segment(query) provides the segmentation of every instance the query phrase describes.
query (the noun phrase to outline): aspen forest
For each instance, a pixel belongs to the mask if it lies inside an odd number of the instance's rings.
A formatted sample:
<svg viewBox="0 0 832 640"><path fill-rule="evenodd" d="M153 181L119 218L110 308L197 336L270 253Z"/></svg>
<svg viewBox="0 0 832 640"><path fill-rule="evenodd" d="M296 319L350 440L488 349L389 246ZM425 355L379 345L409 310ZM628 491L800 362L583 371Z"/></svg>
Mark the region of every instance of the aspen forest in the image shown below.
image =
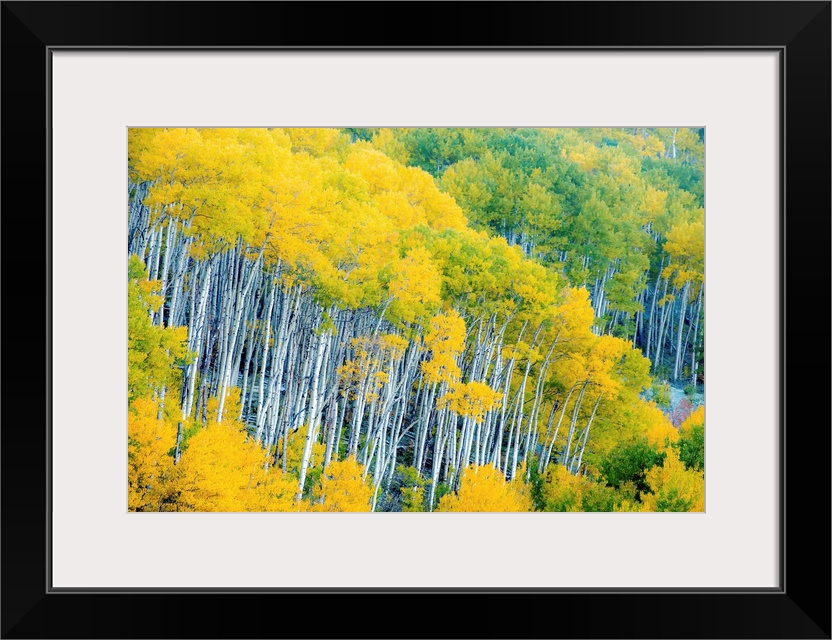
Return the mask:
<svg viewBox="0 0 832 640"><path fill-rule="evenodd" d="M128 133L128 510L133 511L451 512L598 511L704 511L704 130L683 128L573 129L331 129L132 129Z"/></svg>

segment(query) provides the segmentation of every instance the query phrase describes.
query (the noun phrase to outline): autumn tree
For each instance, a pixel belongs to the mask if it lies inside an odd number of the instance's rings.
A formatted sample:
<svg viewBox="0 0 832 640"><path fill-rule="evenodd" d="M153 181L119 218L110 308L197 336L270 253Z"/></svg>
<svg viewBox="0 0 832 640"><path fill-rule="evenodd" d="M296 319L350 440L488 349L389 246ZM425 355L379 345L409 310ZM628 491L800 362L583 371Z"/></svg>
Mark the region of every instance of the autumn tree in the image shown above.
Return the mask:
<svg viewBox="0 0 832 640"><path fill-rule="evenodd" d="M686 469L675 449L669 449L663 465L654 467L646 473L646 483L652 491L642 496L643 511L704 511L704 476L702 472L694 469Z"/></svg>
<svg viewBox="0 0 832 640"><path fill-rule="evenodd" d="M705 464L704 437L704 407L700 406L685 420L681 424L679 428L680 437L677 444L680 459L684 464L686 469L700 471L704 471Z"/></svg>
<svg viewBox="0 0 832 640"><path fill-rule="evenodd" d="M128 264L128 401L162 392L167 387L178 387L181 383L181 368L188 360L186 327L174 327L161 328L152 324L151 314L159 309L163 300L158 291L158 282L147 280L147 273L138 257L132 255Z"/></svg>
<svg viewBox="0 0 832 640"><path fill-rule="evenodd" d="M440 499L437 511L442 512L515 512L532 511L532 505L529 487L519 480L507 482L501 472L490 465L479 467L468 467L463 472L458 493L445 495Z"/></svg>
<svg viewBox="0 0 832 640"><path fill-rule="evenodd" d="M192 437L176 468L173 490L176 494L177 509L187 511L211 511L228 512L251 511L294 511L295 482L283 475L279 469L264 469L262 450L254 442L248 441L238 422L218 422L210 422Z"/></svg>
<svg viewBox="0 0 832 640"><path fill-rule="evenodd" d="M643 398L656 379L698 380L703 349L702 206L696 176L701 167L701 136L690 130L412 129L130 129L128 167L129 330L129 399L157 403L156 421L140 421L134 405L132 456L142 464L131 468L133 486L174 487L177 492L135 498L138 504L174 509L264 510L434 508L440 495L448 506L480 475L519 489L537 478L568 474L561 484L581 488L581 509L625 508L624 481L608 487L603 471L616 452L641 443L660 453L678 445L679 433L657 406ZM161 428L175 440L164 457L153 433ZM161 486L138 477L167 477ZM172 464L161 476L153 467Z"/></svg>
<svg viewBox="0 0 832 640"><path fill-rule="evenodd" d="M353 456L344 460L331 463L324 471L320 478L319 485L314 489L309 511L338 512L362 512L371 511L373 494L372 478L365 477L364 468Z"/></svg>
<svg viewBox="0 0 832 640"><path fill-rule="evenodd" d="M128 413L128 510L133 511L160 511L170 492L168 485L174 468L172 452L176 442L176 426L166 419L160 409L159 403L148 398L137 398L131 403Z"/></svg>

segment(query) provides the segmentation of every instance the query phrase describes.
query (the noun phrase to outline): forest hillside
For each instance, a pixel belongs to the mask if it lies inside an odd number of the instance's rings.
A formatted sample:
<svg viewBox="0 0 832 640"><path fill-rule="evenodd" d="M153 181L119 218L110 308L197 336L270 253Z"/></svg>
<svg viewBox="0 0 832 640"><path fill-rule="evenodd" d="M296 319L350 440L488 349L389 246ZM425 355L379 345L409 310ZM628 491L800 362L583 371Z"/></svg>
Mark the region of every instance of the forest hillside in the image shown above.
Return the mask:
<svg viewBox="0 0 832 640"><path fill-rule="evenodd" d="M128 504L131 511L702 511L704 507L704 381L704 142L702 129L130 129L128 181Z"/></svg>

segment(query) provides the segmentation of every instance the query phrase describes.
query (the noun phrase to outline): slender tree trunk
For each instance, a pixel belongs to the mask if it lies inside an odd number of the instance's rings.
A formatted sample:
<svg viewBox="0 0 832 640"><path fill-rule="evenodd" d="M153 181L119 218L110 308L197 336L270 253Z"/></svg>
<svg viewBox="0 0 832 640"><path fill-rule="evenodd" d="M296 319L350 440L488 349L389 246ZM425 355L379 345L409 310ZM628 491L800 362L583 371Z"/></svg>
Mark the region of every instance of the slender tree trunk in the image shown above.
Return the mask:
<svg viewBox="0 0 832 640"><path fill-rule="evenodd" d="M305 484L313 444L316 439L318 423L317 419L318 399L318 390L321 368L325 351L329 342L329 333L325 333L318 336L316 357L311 387L310 415L303 455L301 463L297 500L301 500Z"/></svg>
<svg viewBox="0 0 832 640"><path fill-rule="evenodd" d="M571 470L572 475L576 474L579 469L589 436L590 428L595 416L603 394L599 394L594 406L586 427L584 431L582 445Z"/></svg>
<svg viewBox="0 0 832 640"><path fill-rule="evenodd" d="M584 382L575 403L566 442L561 458L561 463L565 466L567 466L571 450L573 438L581 404L588 383Z"/></svg>
<svg viewBox="0 0 832 640"><path fill-rule="evenodd" d="M563 403L560 416L556 428L549 445L542 466L538 469L541 474L548 465L551 455L551 454L556 442L558 433L562 423L567 407L569 400L577 387L577 383L571 387L566 398Z"/></svg>
<svg viewBox="0 0 832 640"><path fill-rule="evenodd" d="M678 380L682 362L682 334L683 332L687 301L690 285L690 281L689 280L685 282L681 295L681 305L677 338L676 356L674 366L674 382Z"/></svg>
<svg viewBox="0 0 832 640"><path fill-rule="evenodd" d="M264 400L264 391L267 365L270 345L271 341L271 322L277 287L277 282L273 280L270 292L265 317L266 323L263 338L263 343L258 392L258 403L256 415L256 442L261 442L263 431L265 424L265 420L261 419ZM275 372L272 368L272 375L275 376Z"/></svg>

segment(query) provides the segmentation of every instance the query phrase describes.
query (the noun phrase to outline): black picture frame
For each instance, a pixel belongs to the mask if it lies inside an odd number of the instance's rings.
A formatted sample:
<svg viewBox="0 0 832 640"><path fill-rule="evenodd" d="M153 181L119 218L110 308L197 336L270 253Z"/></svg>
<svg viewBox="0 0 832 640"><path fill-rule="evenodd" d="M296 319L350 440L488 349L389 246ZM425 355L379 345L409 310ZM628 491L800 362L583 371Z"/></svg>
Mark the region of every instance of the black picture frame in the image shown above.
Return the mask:
<svg viewBox="0 0 832 640"><path fill-rule="evenodd" d="M829 324L830 300L830 2L651 2L377 3L164 2L2 2L2 28L2 300L7 311L2 324L2 516L0 631L3 638L229 637L391 637L824 638L830 638L830 515ZM51 52L60 48L119 49L130 48L467 48L745 49L779 50L782 85L781 105L780 342L781 514L781 587L771 590L501 590L298 591L277 593L249 590L90 592L57 592L49 588L47 544L49 525L50 326L51 264L50 209L49 89Z"/></svg>

